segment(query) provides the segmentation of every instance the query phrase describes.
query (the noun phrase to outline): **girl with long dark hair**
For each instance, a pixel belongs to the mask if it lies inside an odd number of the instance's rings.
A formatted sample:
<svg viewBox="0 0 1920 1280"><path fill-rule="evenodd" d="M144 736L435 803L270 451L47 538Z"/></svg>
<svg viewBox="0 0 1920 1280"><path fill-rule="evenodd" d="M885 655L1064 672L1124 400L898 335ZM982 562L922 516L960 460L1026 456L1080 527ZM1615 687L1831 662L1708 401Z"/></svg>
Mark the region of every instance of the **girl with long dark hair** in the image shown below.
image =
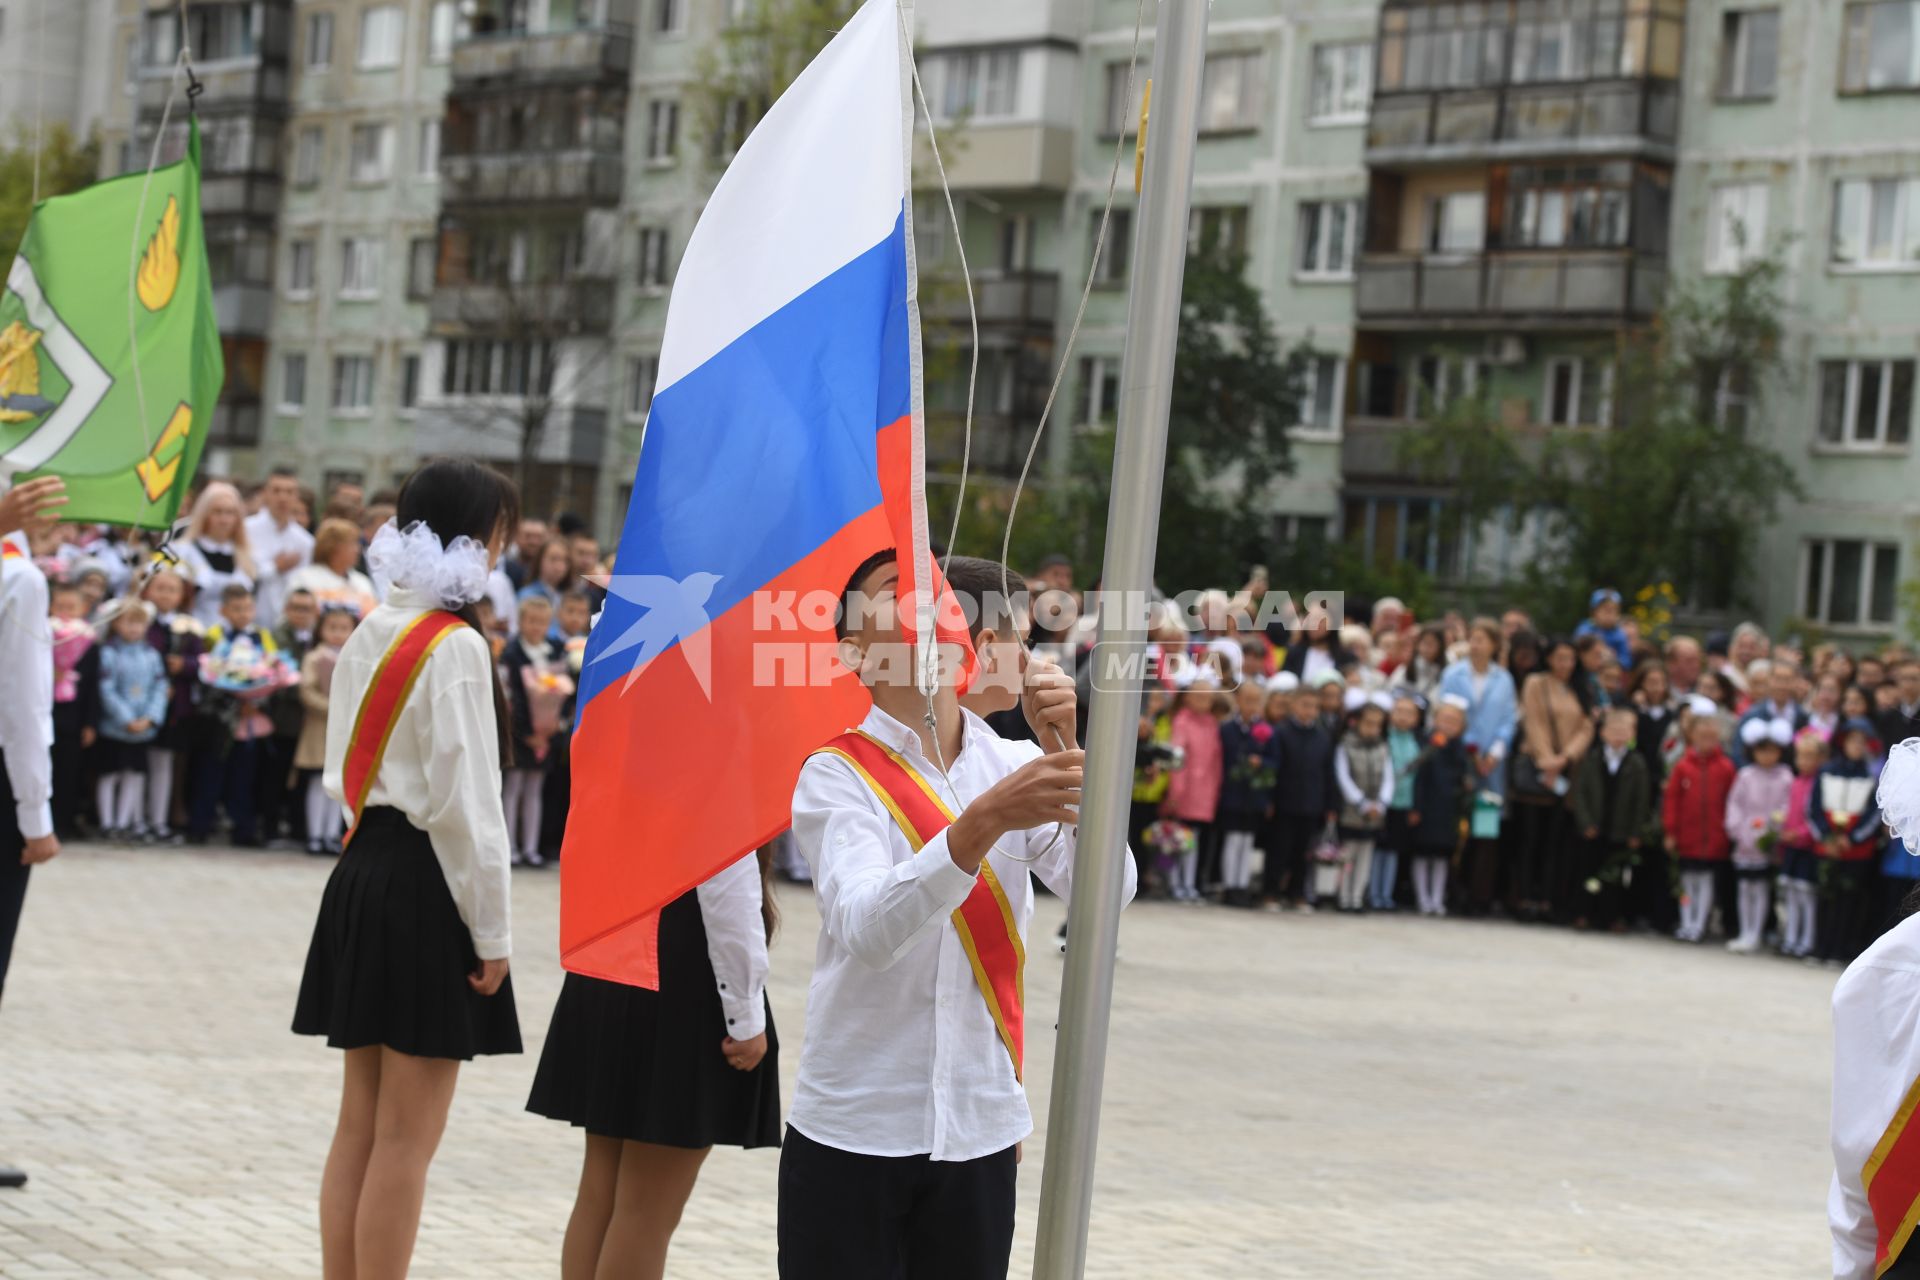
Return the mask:
<svg viewBox="0 0 1920 1280"><path fill-rule="evenodd" d="M401 488L394 521L381 528L368 549L369 565L392 588L341 649L332 679L323 786L348 812L347 846L324 891L292 1027L346 1052L342 1105L319 1196L323 1268L326 1279L406 1273L419 1223L428 1169L445 1126L461 1060L522 1050L509 969L509 849L499 790L501 759L510 752L507 712L474 607L518 514L518 495L509 481L478 463L456 459L427 462Z"/></svg>

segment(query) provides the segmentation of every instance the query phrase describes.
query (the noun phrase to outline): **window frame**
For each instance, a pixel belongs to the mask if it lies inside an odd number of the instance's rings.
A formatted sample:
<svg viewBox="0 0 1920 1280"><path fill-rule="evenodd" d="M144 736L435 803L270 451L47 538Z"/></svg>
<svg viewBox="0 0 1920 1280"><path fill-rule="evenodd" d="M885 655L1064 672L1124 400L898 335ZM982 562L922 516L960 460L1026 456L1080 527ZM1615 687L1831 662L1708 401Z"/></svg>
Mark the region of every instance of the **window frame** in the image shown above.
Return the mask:
<svg viewBox="0 0 1920 1280"><path fill-rule="evenodd" d="M442 65L451 62L453 46L460 40L460 17L455 0L434 0L428 11L426 60L427 65Z"/></svg>
<svg viewBox="0 0 1920 1280"><path fill-rule="evenodd" d="M1871 632L1891 629L1897 621L1899 610L1899 543L1866 537L1803 537L1796 597L1808 621L1839 632ZM1834 564L1840 546L1859 547L1860 567L1856 614L1852 621L1833 621ZM1891 608L1886 617L1874 617L1873 608L1878 570L1883 553L1892 553L1888 595Z"/></svg>
<svg viewBox="0 0 1920 1280"><path fill-rule="evenodd" d="M645 162L649 168L667 168L677 163L678 153L680 102L677 97L663 96L649 99L645 138ZM665 121L664 149L662 145L661 124L663 117Z"/></svg>
<svg viewBox="0 0 1920 1280"><path fill-rule="evenodd" d="M284 416L304 415L307 404L307 376L309 361L307 352L282 352L280 359L280 378L275 412ZM299 399L290 399L288 395L289 386L298 386ZM297 363L298 377L292 376Z"/></svg>
<svg viewBox="0 0 1920 1280"><path fill-rule="evenodd" d="M330 409L335 417L371 417L377 371L374 354L363 352L335 354L330 393ZM364 402L354 403L342 399L343 377L350 365L364 369ZM357 383L352 389L361 390Z"/></svg>
<svg viewBox="0 0 1920 1280"><path fill-rule="evenodd" d="M436 115L419 119L416 123L416 144L414 176L416 181L439 182L439 164L443 134L443 120Z"/></svg>
<svg viewBox="0 0 1920 1280"><path fill-rule="evenodd" d="M335 14L330 10L318 10L307 13L303 31L302 68L307 71L316 71L328 69L332 66L335 24ZM316 46L320 51L321 56L315 57Z"/></svg>
<svg viewBox="0 0 1920 1280"><path fill-rule="evenodd" d="M1772 185L1764 180L1746 179L1715 184L1709 189L1707 239L1703 255L1703 272L1709 275L1734 275L1764 256ZM1744 234L1737 246L1730 234L1732 224L1723 205L1724 197L1740 191L1741 210L1739 220ZM1753 211L1755 192L1758 196L1758 218L1748 217Z"/></svg>
<svg viewBox="0 0 1920 1280"><path fill-rule="evenodd" d="M312 236L301 236L288 239L287 275L283 295L290 301L309 301L314 295L317 276L318 241ZM301 267L304 263L305 268L303 285Z"/></svg>
<svg viewBox="0 0 1920 1280"><path fill-rule="evenodd" d="M1121 397L1121 355L1095 353L1081 355L1076 372L1078 376L1075 405L1075 427L1085 433L1103 433L1116 428ZM1110 385L1113 393L1109 404L1106 392Z"/></svg>
<svg viewBox="0 0 1920 1280"><path fill-rule="evenodd" d="M1884 454L1906 453L1911 449L1917 384L1920 380L1920 366L1912 357L1883 357L1837 357L1820 359L1817 370L1815 442L1819 451L1833 453ZM1863 440L1855 434L1867 368L1872 366L1877 378L1873 437ZM1836 436L1830 438L1826 431L1827 383L1829 373L1844 369L1845 384L1842 394ZM1904 366L1907 392L1906 420L1902 439L1893 440L1895 381Z"/></svg>
<svg viewBox="0 0 1920 1280"><path fill-rule="evenodd" d="M1199 137L1257 131L1261 122L1260 96L1264 88L1265 51L1256 49L1224 49L1207 53L1204 64L1200 92L1198 130ZM1216 119L1213 115L1214 99L1222 86L1214 77L1225 75L1229 63L1240 68L1234 110L1226 119Z"/></svg>
<svg viewBox="0 0 1920 1280"><path fill-rule="evenodd" d="M430 300L436 286L438 253L438 238L432 235L422 236L409 236L407 248L407 260L406 297L408 301L418 302ZM423 246L426 251L426 270L424 280L419 279L417 269L420 265Z"/></svg>
<svg viewBox="0 0 1920 1280"><path fill-rule="evenodd" d="M1714 98L1721 103L1767 102L1777 98L1779 75L1779 39L1781 12L1777 5L1723 10L1720 49L1721 62L1716 75ZM1752 19L1770 17L1774 25L1773 45L1774 55L1766 90L1758 93L1749 87L1753 78ZM1729 28L1733 37L1731 47L1728 41Z"/></svg>
<svg viewBox="0 0 1920 1280"><path fill-rule="evenodd" d="M1364 124L1368 121L1374 85L1375 51L1374 42L1369 38L1357 40L1335 40L1314 44L1310 50L1309 98L1307 121L1309 128L1340 127ZM1356 51L1360 52L1358 77L1355 82L1362 86L1359 106L1322 112L1318 110L1321 96L1323 57L1334 72L1332 89L1328 96L1333 103L1340 103L1352 88L1348 58Z"/></svg>
<svg viewBox="0 0 1920 1280"><path fill-rule="evenodd" d="M375 301L380 297L384 273L384 242L379 236L368 234L349 234L341 237L341 261L340 282L336 296L340 301L351 302ZM356 286L352 282L363 273L371 279Z"/></svg>
<svg viewBox="0 0 1920 1280"><path fill-rule="evenodd" d="M658 293L666 291L671 286L671 270L668 260L670 252L670 229L664 224L646 224L638 227L638 269L636 273L636 284L643 292Z"/></svg>
<svg viewBox="0 0 1920 1280"><path fill-rule="evenodd" d="M1295 439L1314 441L1336 441L1340 438L1344 419L1348 362L1348 357L1317 351L1309 354L1306 375L1306 384L1300 402L1300 420L1293 425L1290 432ZM1330 370L1331 388L1326 426L1316 425L1314 410L1322 387L1324 370Z"/></svg>
<svg viewBox="0 0 1920 1280"><path fill-rule="evenodd" d="M1904 7L1910 16L1909 47L1920 40L1920 7L1907 0L1848 0L1840 12L1839 64L1835 93L1842 97L1853 97L1920 92L1920 66L1914 67L1914 78L1904 83L1875 86L1871 84L1873 39L1871 12L1881 7L1894 8Z"/></svg>
<svg viewBox="0 0 1920 1280"><path fill-rule="evenodd" d="M409 418L416 415L420 406L420 393L422 385L423 360L420 352L403 352L400 357L400 383L397 408L398 416Z"/></svg>
<svg viewBox="0 0 1920 1280"><path fill-rule="evenodd" d="M1359 197L1336 197L1299 200L1296 205L1296 251L1293 257L1292 272L1294 279L1305 282L1352 282L1360 253L1364 201ZM1331 265L1335 260L1330 229L1333 220L1325 212L1336 206L1345 206L1344 268ZM1313 266L1303 265L1307 257L1310 221Z"/></svg>
<svg viewBox="0 0 1920 1280"><path fill-rule="evenodd" d="M1544 366L1545 376L1539 421L1544 426L1567 428L1606 428L1613 425L1616 368L1613 361L1585 355L1559 355L1547 358ZM1572 372L1568 388L1566 421L1554 416L1556 370L1570 368ZM1594 421L1582 421L1581 405L1587 400L1588 379L1596 374L1599 380L1599 388L1595 400L1597 410Z"/></svg>
<svg viewBox="0 0 1920 1280"><path fill-rule="evenodd" d="M678 38L687 35L687 24L688 8L685 0L655 0L654 15L651 32L655 37Z"/></svg>
<svg viewBox="0 0 1920 1280"><path fill-rule="evenodd" d="M1116 206L1111 211L1106 240L1100 247L1100 260L1091 263L1093 284L1096 289L1122 289L1129 283L1131 263L1132 208ZM1088 250L1090 259L1099 240L1100 211L1090 214Z"/></svg>
<svg viewBox="0 0 1920 1280"><path fill-rule="evenodd" d="M324 176L326 139L324 126L319 124L302 125L293 132L294 153L290 167L290 185L297 189L305 189L318 186Z"/></svg>
<svg viewBox="0 0 1920 1280"><path fill-rule="evenodd" d="M1920 177L1894 174L1835 178L1831 205L1828 268L1830 272L1844 274L1908 273L1920 271L1920 254L1910 259L1900 256L1901 246L1910 244L1920 248ZM1873 231L1874 187L1891 183L1896 187L1892 256L1884 258L1868 257ZM1859 207L1861 221L1858 238L1861 254L1852 260L1840 257L1841 239L1845 231L1845 205L1848 188L1865 188Z"/></svg>
<svg viewBox="0 0 1920 1280"><path fill-rule="evenodd" d="M361 11L355 55L355 70L362 72L379 72L397 69L404 57L406 28L404 8L398 4L390 3L372 6ZM369 61L369 27L377 17L390 20L393 28L391 51L381 53L382 61Z"/></svg>
<svg viewBox="0 0 1920 1280"><path fill-rule="evenodd" d="M352 122L349 132L349 153L348 178L350 185L363 188L381 186L391 181L397 132L392 121L367 120ZM370 135L376 140L377 173L362 169L361 142Z"/></svg>
<svg viewBox="0 0 1920 1280"><path fill-rule="evenodd" d="M644 423L650 411L652 401L657 391L659 364L659 356L656 352L629 356L627 363L627 383L623 406L624 418L630 423ZM646 388L644 398L637 394L642 387Z"/></svg>

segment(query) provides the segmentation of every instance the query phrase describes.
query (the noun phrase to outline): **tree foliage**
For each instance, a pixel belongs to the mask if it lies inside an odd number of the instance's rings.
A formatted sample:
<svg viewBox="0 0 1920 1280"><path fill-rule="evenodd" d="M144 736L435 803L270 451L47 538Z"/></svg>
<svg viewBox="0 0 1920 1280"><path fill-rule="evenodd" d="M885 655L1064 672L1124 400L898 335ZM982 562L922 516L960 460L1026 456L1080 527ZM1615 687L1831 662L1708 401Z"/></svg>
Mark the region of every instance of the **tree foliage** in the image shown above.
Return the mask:
<svg viewBox="0 0 1920 1280"><path fill-rule="evenodd" d="M21 128L16 144L0 151L0 261L10 264L24 235L33 208L34 174L34 150L31 127ZM97 138L77 139L64 123L56 123L45 127L40 158L39 193L41 199L76 191L94 182L98 175L100 150Z"/></svg>
<svg viewBox="0 0 1920 1280"><path fill-rule="evenodd" d="M694 137L718 141L707 153L714 164L722 164L754 125L858 9L858 0L751 0L740 19L727 25L718 39L699 54L697 73L690 87Z"/></svg>
<svg viewBox="0 0 1920 1280"><path fill-rule="evenodd" d="M1675 287L1652 324L1617 340L1613 425L1603 428L1517 428L1501 424L1496 407L1482 396L1459 401L1402 437L1400 462L1424 478L1449 485L1473 526L1533 512L1537 534L1520 581L1504 585L1542 618L1578 618L1591 587L1604 584L1630 593L1648 584L1675 582L1682 600L1731 604L1744 599L1756 540L1784 498L1800 491L1790 464L1761 437L1758 428L1786 377L1781 352L1781 262L1766 256L1730 277Z"/></svg>

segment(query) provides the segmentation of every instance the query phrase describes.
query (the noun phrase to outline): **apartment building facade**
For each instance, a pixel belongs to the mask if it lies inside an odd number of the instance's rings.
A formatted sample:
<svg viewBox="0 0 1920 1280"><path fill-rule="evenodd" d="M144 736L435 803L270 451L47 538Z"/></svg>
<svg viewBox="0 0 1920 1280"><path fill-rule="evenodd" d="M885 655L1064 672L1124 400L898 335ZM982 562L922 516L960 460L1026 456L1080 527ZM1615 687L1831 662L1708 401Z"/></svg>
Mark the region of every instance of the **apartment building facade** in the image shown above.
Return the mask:
<svg viewBox="0 0 1920 1280"><path fill-rule="evenodd" d="M1771 250L1785 262L1784 377L1748 423L1792 464L1804 491L1762 535L1756 585L1763 617L1803 620L1836 637L1885 638L1917 622L1900 589L1920 571L1920 464L1913 455L1916 362L1920 362L1920 311L1912 302L1920 271L1920 6L1909 2L1721 1L1691 7L1672 251L1675 273L1696 278L1734 270L1748 254Z"/></svg>
<svg viewBox="0 0 1920 1280"><path fill-rule="evenodd" d="M34 127L64 126L77 138L84 138L102 123L113 94L121 91L124 66L105 55L116 19L115 0L10 0L0 5L0 118L19 136L30 137Z"/></svg>

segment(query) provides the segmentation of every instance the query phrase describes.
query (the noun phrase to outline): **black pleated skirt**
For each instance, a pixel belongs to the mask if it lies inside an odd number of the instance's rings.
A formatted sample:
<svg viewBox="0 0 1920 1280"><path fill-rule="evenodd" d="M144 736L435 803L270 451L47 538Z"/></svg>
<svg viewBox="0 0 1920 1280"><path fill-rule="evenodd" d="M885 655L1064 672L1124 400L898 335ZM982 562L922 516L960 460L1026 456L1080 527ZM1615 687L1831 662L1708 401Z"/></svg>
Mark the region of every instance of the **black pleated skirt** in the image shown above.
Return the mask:
<svg viewBox="0 0 1920 1280"><path fill-rule="evenodd" d="M781 1135L777 1043L770 1007L766 1010L767 1054L753 1071L742 1072L729 1065L721 1051L728 1029L709 956L703 917L696 894L690 891L662 910L658 940L660 989L656 992L572 973L567 974L551 1022L527 1106L532 1113L567 1122L594 1135L689 1149L713 1146L778 1147Z"/></svg>
<svg viewBox="0 0 1920 1280"><path fill-rule="evenodd" d="M370 808L326 885L292 1022L295 1034L325 1036L330 1047L345 1049L382 1045L413 1056L467 1060L479 1055L519 1053L522 1047L510 977L491 998L474 992L466 978L480 967L468 928L461 919L429 839L394 808Z"/></svg>

